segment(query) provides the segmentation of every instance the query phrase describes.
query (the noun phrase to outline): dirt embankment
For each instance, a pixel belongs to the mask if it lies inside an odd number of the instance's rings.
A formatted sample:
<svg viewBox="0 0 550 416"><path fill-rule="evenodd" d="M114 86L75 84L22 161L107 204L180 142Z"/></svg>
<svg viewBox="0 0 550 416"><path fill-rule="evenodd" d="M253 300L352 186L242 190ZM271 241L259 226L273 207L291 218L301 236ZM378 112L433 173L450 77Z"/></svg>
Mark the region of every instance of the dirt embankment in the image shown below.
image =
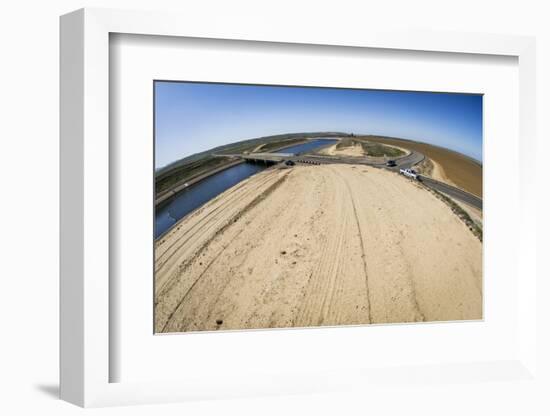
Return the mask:
<svg viewBox="0 0 550 416"><path fill-rule="evenodd" d="M155 244L155 326L157 332L314 326L445 320L481 319L482 315L482 244L443 202L417 184L391 172L363 166L343 165L297 166L291 169L271 169L258 174L228 190L180 222Z"/></svg>
<svg viewBox="0 0 550 416"><path fill-rule="evenodd" d="M454 186L458 187L479 197L482 197L482 185L483 179L482 167L479 163L468 157L454 151L431 145L412 141L389 138L375 137L367 136L368 140L397 146L421 152L434 162L434 179L442 180Z"/></svg>
<svg viewBox="0 0 550 416"><path fill-rule="evenodd" d="M423 175L456 187L456 184L449 179L446 175L442 167L436 162L426 157L422 162L414 167L416 171Z"/></svg>

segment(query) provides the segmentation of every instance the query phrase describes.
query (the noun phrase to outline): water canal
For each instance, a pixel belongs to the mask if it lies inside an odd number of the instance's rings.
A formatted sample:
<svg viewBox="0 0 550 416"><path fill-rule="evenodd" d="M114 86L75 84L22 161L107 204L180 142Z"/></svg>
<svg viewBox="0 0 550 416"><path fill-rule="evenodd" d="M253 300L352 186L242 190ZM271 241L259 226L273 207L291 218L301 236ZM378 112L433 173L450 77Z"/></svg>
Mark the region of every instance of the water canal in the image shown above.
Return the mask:
<svg viewBox="0 0 550 416"><path fill-rule="evenodd" d="M242 163L219 172L183 190L167 201L156 207L155 212L155 239L163 234L182 218L218 195L245 179L267 168L265 164ZM279 152L298 154L310 151L321 146L325 146L334 143L338 140L317 139L283 149Z"/></svg>

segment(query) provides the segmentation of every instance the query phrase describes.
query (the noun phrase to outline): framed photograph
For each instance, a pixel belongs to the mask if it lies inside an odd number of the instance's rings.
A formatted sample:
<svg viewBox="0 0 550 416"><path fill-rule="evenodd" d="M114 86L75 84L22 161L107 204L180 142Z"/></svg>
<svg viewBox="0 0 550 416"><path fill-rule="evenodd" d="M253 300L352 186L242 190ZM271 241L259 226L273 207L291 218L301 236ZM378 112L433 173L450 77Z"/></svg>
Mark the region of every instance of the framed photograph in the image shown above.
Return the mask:
<svg viewBox="0 0 550 416"><path fill-rule="evenodd" d="M154 291L155 333L286 328L416 322L479 320L483 319L482 239L482 141L483 95L477 94L190 82L155 80L154 84L155 166ZM229 137L253 137L237 142ZM409 139L422 137L431 144ZM306 132L316 125L320 131Z"/></svg>
<svg viewBox="0 0 550 416"><path fill-rule="evenodd" d="M85 9L61 17L61 398L84 407L316 392L375 390L397 378L401 384L420 383L428 393L437 374L437 383L536 382L535 219L528 214L535 203L527 149L535 146L535 50L532 38L498 35L361 31L327 35L324 31L281 30L274 25L252 26L235 33L229 23L206 28L186 15Z"/></svg>

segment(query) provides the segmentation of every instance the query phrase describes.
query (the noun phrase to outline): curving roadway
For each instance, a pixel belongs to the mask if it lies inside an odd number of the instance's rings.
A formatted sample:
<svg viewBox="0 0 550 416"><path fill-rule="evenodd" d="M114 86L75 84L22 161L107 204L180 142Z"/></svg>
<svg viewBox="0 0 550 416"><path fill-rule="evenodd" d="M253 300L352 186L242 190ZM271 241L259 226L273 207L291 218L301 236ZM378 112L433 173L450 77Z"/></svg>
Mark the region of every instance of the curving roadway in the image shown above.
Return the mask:
<svg viewBox="0 0 550 416"><path fill-rule="evenodd" d="M337 163L354 164L362 164L386 169L397 172L401 169L409 169L420 163L425 159L425 154L412 150L410 154L401 158L395 159L396 167L387 167L384 163L376 162L370 162L366 159L354 157L341 157L314 155L295 156L287 159L300 163L323 164ZM470 205L481 210L483 205L482 199L470 193L458 188L436 180L419 174L418 180L426 186L450 197Z"/></svg>

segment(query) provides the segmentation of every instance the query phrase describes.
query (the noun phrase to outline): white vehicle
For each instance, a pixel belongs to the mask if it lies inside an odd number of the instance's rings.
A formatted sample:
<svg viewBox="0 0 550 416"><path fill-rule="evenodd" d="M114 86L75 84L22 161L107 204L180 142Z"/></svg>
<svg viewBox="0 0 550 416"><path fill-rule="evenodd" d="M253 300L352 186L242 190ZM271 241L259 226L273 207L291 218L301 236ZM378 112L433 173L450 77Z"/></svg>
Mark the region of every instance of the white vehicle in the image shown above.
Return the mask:
<svg viewBox="0 0 550 416"><path fill-rule="evenodd" d="M417 172L411 169L400 169L400 173L404 175L413 179L417 179L418 177L418 176Z"/></svg>

